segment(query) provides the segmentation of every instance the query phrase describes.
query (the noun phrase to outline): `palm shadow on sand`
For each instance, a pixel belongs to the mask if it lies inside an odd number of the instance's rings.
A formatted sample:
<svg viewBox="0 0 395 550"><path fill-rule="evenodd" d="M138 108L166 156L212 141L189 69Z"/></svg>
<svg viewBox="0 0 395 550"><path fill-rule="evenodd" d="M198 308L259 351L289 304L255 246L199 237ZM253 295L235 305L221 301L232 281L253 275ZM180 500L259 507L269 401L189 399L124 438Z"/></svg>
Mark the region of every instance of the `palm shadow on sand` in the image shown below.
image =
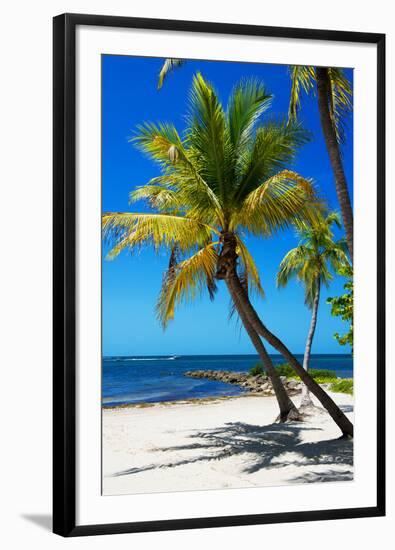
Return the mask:
<svg viewBox="0 0 395 550"><path fill-rule="evenodd" d="M216 461L239 455L245 455L243 473L252 474L262 469L282 468L289 465L300 466L322 466L322 468L304 474L291 480L296 483L310 483L320 481L345 481L353 479L353 441L344 439L336 439L301 443L301 431L322 431L319 427L312 427L302 423L282 424L275 423L263 426L255 425L239 422L231 422L216 428L192 433L189 437L191 443L165 448L153 448L152 452L177 453L177 457L172 460L158 464L151 464L138 467L133 467L113 474L114 477L136 474L152 470L175 467L209 461ZM351 467L340 471L333 468L340 465ZM193 451L199 451L198 455L190 456ZM178 457L185 453L185 457Z"/></svg>

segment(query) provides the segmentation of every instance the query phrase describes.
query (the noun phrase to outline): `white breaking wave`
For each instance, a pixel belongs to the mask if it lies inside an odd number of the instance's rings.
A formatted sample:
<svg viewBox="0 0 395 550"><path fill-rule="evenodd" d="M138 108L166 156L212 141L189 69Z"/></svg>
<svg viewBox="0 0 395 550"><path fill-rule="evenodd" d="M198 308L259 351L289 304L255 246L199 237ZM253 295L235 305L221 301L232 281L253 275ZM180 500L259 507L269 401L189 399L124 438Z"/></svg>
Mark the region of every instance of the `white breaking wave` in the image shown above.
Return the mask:
<svg viewBox="0 0 395 550"><path fill-rule="evenodd" d="M157 361L170 360L174 360L178 358L178 356L171 356L169 357L165 357L145 358L117 358L116 361L123 361L127 362L140 361Z"/></svg>

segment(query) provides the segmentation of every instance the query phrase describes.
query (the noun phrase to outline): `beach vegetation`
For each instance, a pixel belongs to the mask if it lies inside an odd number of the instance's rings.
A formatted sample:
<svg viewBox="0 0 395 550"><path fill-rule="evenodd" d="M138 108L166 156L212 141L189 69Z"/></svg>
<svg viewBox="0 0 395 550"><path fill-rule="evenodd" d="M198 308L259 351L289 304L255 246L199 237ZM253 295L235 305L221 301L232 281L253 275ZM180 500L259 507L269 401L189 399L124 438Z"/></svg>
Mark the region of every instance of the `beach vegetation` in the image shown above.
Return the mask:
<svg viewBox="0 0 395 550"><path fill-rule="evenodd" d="M258 362L249 370L249 374L253 376L263 375L266 373L262 363Z"/></svg>
<svg viewBox="0 0 395 550"><path fill-rule="evenodd" d="M345 293L337 297L333 297L327 298L327 303L331 305L331 312L333 316L338 316L345 322L349 324L349 330L342 335L335 333L334 337L340 345L349 345L353 351L353 275L351 266L340 269L339 273L348 279L344 285Z"/></svg>
<svg viewBox="0 0 395 550"><path fill-rule="evenodd" d="M319 383L321 384L325 383L330 382L337 379L335 371L324 369L310 369L309 372L311 377ZM276 369L280 375L290 379L301 379L295 372L289 364L285 363L284 364L276 365Z"/></svg>
<svg viewBox="0 0 395 550"><path fill-rule="evenodd" d="M352 395L353 393L353 379L340 379L331 384L329 389L334 392L343 393Z"/></svg>

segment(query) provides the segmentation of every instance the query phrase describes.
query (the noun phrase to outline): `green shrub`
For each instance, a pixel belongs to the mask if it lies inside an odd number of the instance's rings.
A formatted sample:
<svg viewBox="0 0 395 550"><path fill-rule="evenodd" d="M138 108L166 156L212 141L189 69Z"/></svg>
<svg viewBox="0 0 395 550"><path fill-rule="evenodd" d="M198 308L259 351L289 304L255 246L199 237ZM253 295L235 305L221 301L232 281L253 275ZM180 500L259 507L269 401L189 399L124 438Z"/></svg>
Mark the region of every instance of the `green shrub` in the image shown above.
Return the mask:
<svg viewBox="0 0 395 550"><path fill-rule="evenodd" d="M309 373L312 377L317 383L322 384L332 382L337 380L337 377L334 371L321 369L309 369ZM300 378L289 364L286 363L282 364L276 365L276 369L279 375L280 376L284 376L289 379L300 379ZM263 367L262 363L258 363L249 370L249 374L253 376L266 374Z"/></svg>
<svg viewBox="0 0 395 550"><path fill-rule="evenodd" d="M330 370L318 369L309 369L309 373L316 382L320 384L329 382L333 381L337 379L335 372ZM286 364L277 365L276 368L280 376L285 376L288 378L296 379L300 379L300 378L289 364L285 363Z"/></svg>
<svg viewBox="0 0 395 550"><path fill-rule="evenodd" d="M316 382L321 383L332 381L337 379L337 377L334 371L322 369L309 369L310 374Z"/></svg>
<svg viewBox="0 0 395 550"><path fill-rule="evenodd" d="M285 376L288 378L297 378L296 374L290 365L286 363L283 364L277 365L276 364L276 369L279 375L281 376Z"/></svg>
<svg viewBox="0 0 395 550"><path fill-rule="evenodd" d="M257 363L249 370L249 374L253 376L265 374L265 371L262 364L261 363Z"/></svg>
<svg viewBox="0 0 395 550"><path fill-rule="evenodd" d="M333 383L332 383L329 389L334 392L340 393L344 393L352 395L353 393L353 379L340 379Z"/></svg>

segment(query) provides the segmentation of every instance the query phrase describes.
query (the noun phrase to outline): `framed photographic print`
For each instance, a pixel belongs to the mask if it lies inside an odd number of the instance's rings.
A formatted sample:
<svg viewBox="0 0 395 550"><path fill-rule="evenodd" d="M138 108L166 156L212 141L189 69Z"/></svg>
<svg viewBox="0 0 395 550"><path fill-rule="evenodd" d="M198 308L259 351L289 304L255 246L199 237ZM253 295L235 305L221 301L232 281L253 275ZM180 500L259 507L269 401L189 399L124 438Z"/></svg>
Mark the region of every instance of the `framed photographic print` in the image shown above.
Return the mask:
<svg viewBox="0 0 395 550"><path fill-rule="evenodd" d="M67 14L54 19L54 533L70 536L377 516L385 514L385 321L384 296L385 36L379 34Z"/></svg>

